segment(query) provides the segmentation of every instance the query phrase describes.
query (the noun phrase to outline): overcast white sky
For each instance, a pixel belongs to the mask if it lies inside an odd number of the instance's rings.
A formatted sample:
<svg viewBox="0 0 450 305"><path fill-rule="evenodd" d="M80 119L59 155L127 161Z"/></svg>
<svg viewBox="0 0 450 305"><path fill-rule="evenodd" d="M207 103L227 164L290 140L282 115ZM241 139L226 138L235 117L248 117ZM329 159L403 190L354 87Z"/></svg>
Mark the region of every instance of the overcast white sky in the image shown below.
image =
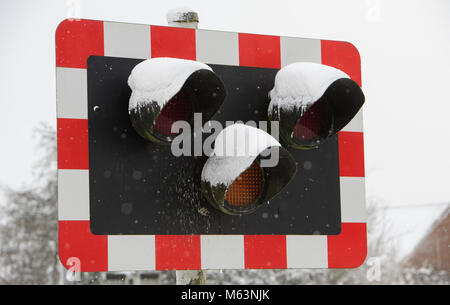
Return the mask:
<svg viewBox="0 0 450 305"><path fill-rule="evenodd" d="M382 199L388 205L418 204L450 201L450 100L449 96L450 76L450 0L425 0L421 1L365 0L264 1L260 0L197 1L101 0L76 1L72 0L0 0L0 36L2 40L0 50L0 133L2 139L0 165L0 183L18 188L30 179L31 164L35 161L36 142L32 138L31 130L43 121L56 126L54 32L59 22L74 13L79 1L81 10L78 15L83 18L149 24L166 25L165 16L167 10L180 6L188 6L200 12L200 28L207 29L351 41L359 49L362 59L362 75L366 101L364 108L366 176L368 196Z"/></svg>

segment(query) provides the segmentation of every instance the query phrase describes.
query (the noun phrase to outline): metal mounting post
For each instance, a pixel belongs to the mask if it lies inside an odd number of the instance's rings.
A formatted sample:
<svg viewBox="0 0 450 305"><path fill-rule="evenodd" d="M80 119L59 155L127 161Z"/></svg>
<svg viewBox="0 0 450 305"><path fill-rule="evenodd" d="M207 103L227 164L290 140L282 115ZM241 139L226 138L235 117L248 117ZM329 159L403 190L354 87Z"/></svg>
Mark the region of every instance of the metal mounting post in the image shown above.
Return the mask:
<svg viewBox="0 0 450 305"><path fill-rule="evenodd" d="M176 284L179 285L202 285L206 284L206 275L204 270L177 270L176 273Z"/></svg>
<svg viewBox="0 0 450 305"><path fill-rule="evenodd" d="M168 11L166 16L169 27L170 26L188 28L192 28L197 29L199 20L197 12L187 8L176 8ZM206 278L204 270L176 270L176 285L202 285L206 284Z"/></svg>

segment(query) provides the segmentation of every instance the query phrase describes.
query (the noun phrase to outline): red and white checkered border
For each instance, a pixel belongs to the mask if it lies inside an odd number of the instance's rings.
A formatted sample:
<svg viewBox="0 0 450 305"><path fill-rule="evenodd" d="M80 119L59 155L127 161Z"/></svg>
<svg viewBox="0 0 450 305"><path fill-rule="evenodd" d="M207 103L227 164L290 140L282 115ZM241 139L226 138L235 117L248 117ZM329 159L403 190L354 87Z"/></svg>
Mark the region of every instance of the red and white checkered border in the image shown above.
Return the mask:
<svg viewBox="0 0 450 305"><path fill-rule="evenodd" d="M353 45L346 42L179 28L87 20L67 20L61 22L56 31L57 124L58 148L58 191L59 255L62 263L68 268L68 259L75 256L81 260L81 271L94 271L219 269L326 268L355 268L362 264L366 256L366 218L362 111L339 133L339 143L342 232L338 235L114 235L93 235L90 231L89 198L89 171L86 60L92 55L136 58L167 57L178 57L213 64L219 64L279 68L295 61L307 61L321 63L341 69L361 85L361 70L359 53Z"/></svg>

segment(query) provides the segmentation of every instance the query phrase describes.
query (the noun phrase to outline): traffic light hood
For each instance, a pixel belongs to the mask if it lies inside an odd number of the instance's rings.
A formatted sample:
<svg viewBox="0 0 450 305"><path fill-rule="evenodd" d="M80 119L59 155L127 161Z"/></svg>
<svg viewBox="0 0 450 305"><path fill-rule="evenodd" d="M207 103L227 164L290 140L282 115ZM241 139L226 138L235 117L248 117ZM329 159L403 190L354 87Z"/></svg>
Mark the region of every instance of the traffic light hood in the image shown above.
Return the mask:
<svg viewBox="0 0 450 305"><path fill-rule="evenodd" d="M226 96L226 90L222 81L208 65L195 61L172 58L154 58L143 61L134 67L128 79L128 84L132 91L129 102L129 114L135 130L143 137L151 141L168 144L174 139L171 130L171 124L178 120L183 120L191 122L194 112L202 112L204 120L209 120L220 107Z"/></svg>
<svg viewBox="0 0 450 305"><path fill-rule="evenodd" d="M283 144L296 148L305 149L316 147L329 137L335 134L349 123L363 105L365 98L361 89L357 83L350 79L348 75L342 71L332 67L320 64L304 62L299 62L285 66L276 75L274 88L269 92L270 101L268 112L269 120L280 121L280 134Z"/></svg>
<svg viewBox="0 0 450 305"><path fill-rule="evenodd" d="M214 207L228 214L235 215L240 215L252 213L265 202L269 200L285 187L294 176L297 170L296 163L287 150L283 148L277 140L263 130L243 124L234 124L224 129L215 139L213 152L204 165L201 176L202 188L205 196ZM277 161L264 167L264 157L270 154L270 157L277 156ZM235 201L241 202L237 206L230 198L232 190ZM247 201L244 205L241 197L246 195Z"/></svg>

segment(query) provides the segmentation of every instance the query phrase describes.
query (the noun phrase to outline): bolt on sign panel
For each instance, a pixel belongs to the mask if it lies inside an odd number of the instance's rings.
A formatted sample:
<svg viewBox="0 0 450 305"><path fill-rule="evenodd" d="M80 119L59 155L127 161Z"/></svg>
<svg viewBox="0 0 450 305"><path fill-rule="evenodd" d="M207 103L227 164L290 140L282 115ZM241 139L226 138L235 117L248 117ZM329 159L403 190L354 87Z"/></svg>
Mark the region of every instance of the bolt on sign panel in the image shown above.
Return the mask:
<svg viewBox="0 0 450 305"><path fill-rule="evenodd" d="M227 121L267 121L268 92L273 88L275 74L280 68L292 62L305 61L320 63L341 69L361 86L359 55L353 45L345 42L129 24L87 20L64 20L56 31L56 74L57 78L59 254L64 266L70 267L71 258L79 258L82 271L245 268L348 268L360 266L366 256L366 229L362 115L361 110L343 130L315 150L289 150L298 164L298 173L285 189L253 214L238 216L225 215L207 204L200 191L200 174L205 157L173 157L169 147L151 143L138 136L131 125L128 115L128 102L131 92L126 81L133 67L144 59L164 56L195 60L208 64L223 81L227 91L227 98L213 119L223 123ZM162 134L168 133L166 126L171 119L169 115L157 125ZM185 108L174 116L185 117ZM231 201L241 204L246 202L229 197Z"/></svg>

